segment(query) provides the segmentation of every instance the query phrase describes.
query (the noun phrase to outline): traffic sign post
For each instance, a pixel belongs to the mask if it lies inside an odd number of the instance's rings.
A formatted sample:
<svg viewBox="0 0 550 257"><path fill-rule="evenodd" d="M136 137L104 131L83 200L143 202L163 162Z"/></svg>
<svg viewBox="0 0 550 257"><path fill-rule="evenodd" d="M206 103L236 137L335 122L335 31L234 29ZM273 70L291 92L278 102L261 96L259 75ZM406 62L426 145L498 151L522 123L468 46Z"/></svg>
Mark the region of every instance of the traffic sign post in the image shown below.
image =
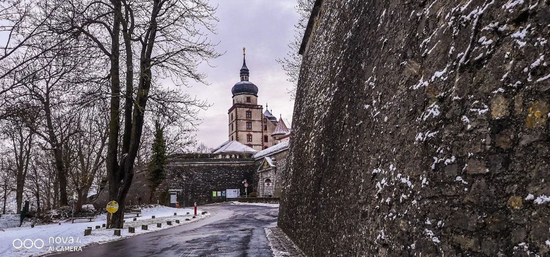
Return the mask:
<svg viewBox="0 0 550 257"><path fill-rule="evenodd" d="M112 214L117 212L119 207L119 206L118 202L114 201L111 201L107 204L106 209L108 213L107 222L109 224L108 228L111 228L112 218Z"/></svg>
<svg viewBox="0 0 550 257"><path fill-rule="evenodd" d="M110 213L112 214L117 212L119 207L119 204L115 201L110 201L107 205L106 210Z"/></svg>
<svg viewBox="0 0 550 257"><path fill-rule="evenodd" d="M197 204L198 203L194 202L194 216L197 216Z"/></svg>

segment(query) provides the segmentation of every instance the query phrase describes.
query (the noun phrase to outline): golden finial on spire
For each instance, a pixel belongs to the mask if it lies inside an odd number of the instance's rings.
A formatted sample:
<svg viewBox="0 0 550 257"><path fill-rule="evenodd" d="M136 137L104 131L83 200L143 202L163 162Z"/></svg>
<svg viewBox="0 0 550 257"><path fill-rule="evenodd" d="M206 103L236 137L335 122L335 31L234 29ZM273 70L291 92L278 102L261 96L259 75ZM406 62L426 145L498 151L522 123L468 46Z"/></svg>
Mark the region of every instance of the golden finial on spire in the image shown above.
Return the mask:
<svg viewBox="0 0 550 257"><path fill-rule="evenodd" d="M246 49L247 48L243 47L243 55L247 54L245 53Z"/></svg>

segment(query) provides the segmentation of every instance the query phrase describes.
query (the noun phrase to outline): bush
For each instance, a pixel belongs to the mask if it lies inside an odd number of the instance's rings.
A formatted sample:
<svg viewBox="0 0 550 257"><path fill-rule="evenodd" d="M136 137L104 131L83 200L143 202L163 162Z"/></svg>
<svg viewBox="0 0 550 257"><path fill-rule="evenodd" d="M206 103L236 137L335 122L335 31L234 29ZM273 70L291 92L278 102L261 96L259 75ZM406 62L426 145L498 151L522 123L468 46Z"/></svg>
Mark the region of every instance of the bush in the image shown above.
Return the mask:
<svg viewBox="0 0 550 257"><path fill-rule="evenodd" d="M248 197L257 197L257 193L255 192L250 192L252 193L248 194Z"/></svg>

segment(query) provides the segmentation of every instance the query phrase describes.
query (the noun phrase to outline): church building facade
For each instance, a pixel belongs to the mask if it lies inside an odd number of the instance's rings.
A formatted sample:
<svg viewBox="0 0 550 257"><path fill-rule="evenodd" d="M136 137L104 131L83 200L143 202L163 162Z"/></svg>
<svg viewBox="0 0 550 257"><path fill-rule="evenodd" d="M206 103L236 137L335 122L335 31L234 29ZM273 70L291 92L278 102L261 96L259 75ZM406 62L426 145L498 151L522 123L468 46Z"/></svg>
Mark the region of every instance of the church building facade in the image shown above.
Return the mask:
<svg viewBox="0 0 550 257"><path fill-rule="evenodd" d="M228 125L228 141L236 141L248 146L258 151L265 149L283 141L288 138L290 134L289 130L281 119L278 120L269 110L263 111L263 106L258 104L258 87L253 83L249 81L250 72L246 64L246 54L243 47L243 64L240 70L240 81L233 86L231 91L233 100L232 106L228 111L228 116L229 120Z"/></svg>

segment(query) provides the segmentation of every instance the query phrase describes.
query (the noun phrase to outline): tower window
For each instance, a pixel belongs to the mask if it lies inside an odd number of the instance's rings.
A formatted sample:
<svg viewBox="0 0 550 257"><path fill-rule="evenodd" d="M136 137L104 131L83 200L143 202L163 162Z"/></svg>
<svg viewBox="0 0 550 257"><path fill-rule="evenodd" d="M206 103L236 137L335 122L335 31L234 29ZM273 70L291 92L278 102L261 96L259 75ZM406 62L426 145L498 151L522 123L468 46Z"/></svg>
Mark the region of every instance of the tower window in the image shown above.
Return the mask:
<svg viewBox="0 0 550 257"><path fill-rule="evenodd" d="M251 97L246 97L246 102L249 103L251 102Z"/></svg>
<svg viewBox="0 0 550 257"><path fill-rule="evenodd" d="M263 119L264 123L267 123L267 118L265 118Z"/></svg>
<svg viewBox="0 0 550 257"><path fill-rule="evenodd" d="M267 125L264 125L264 130L267 131Z"/></svg>
<svg viewBox="0 0 550 257"><path fill-rule="evenodd" d="M247 142L252 142L252 136L253 135L249 134L247 136Z"/></svg>
<svg viewBox="0 0 550 257"><path fill-rule="evenodd" d="M252 123L251 122L247 122L246 125L246 129L251 130L252 128Z"/></svg>
<svg viewBox="0 0 550 257"><path fill-rule="evenodd" d="M233 131L233 124L231 124L231 131Z"/></svg>
<svg viewBox="0 0 550 257"><path fill-rule="evenodd" d="M268 142L268 137L266 134L264 137L264 142Z"/></svg>
<svg viewBox="0 0 550 257"><path fill-rule="evenodd" d="M230 120L233 120L233 113L231 113L230 118Z"/></svg>
<svg viewBox="0 0 550 257"><path fill-rule="evenodd" d="M252 114L251 111L246 111L246 118L252 118Z"/></svg>

